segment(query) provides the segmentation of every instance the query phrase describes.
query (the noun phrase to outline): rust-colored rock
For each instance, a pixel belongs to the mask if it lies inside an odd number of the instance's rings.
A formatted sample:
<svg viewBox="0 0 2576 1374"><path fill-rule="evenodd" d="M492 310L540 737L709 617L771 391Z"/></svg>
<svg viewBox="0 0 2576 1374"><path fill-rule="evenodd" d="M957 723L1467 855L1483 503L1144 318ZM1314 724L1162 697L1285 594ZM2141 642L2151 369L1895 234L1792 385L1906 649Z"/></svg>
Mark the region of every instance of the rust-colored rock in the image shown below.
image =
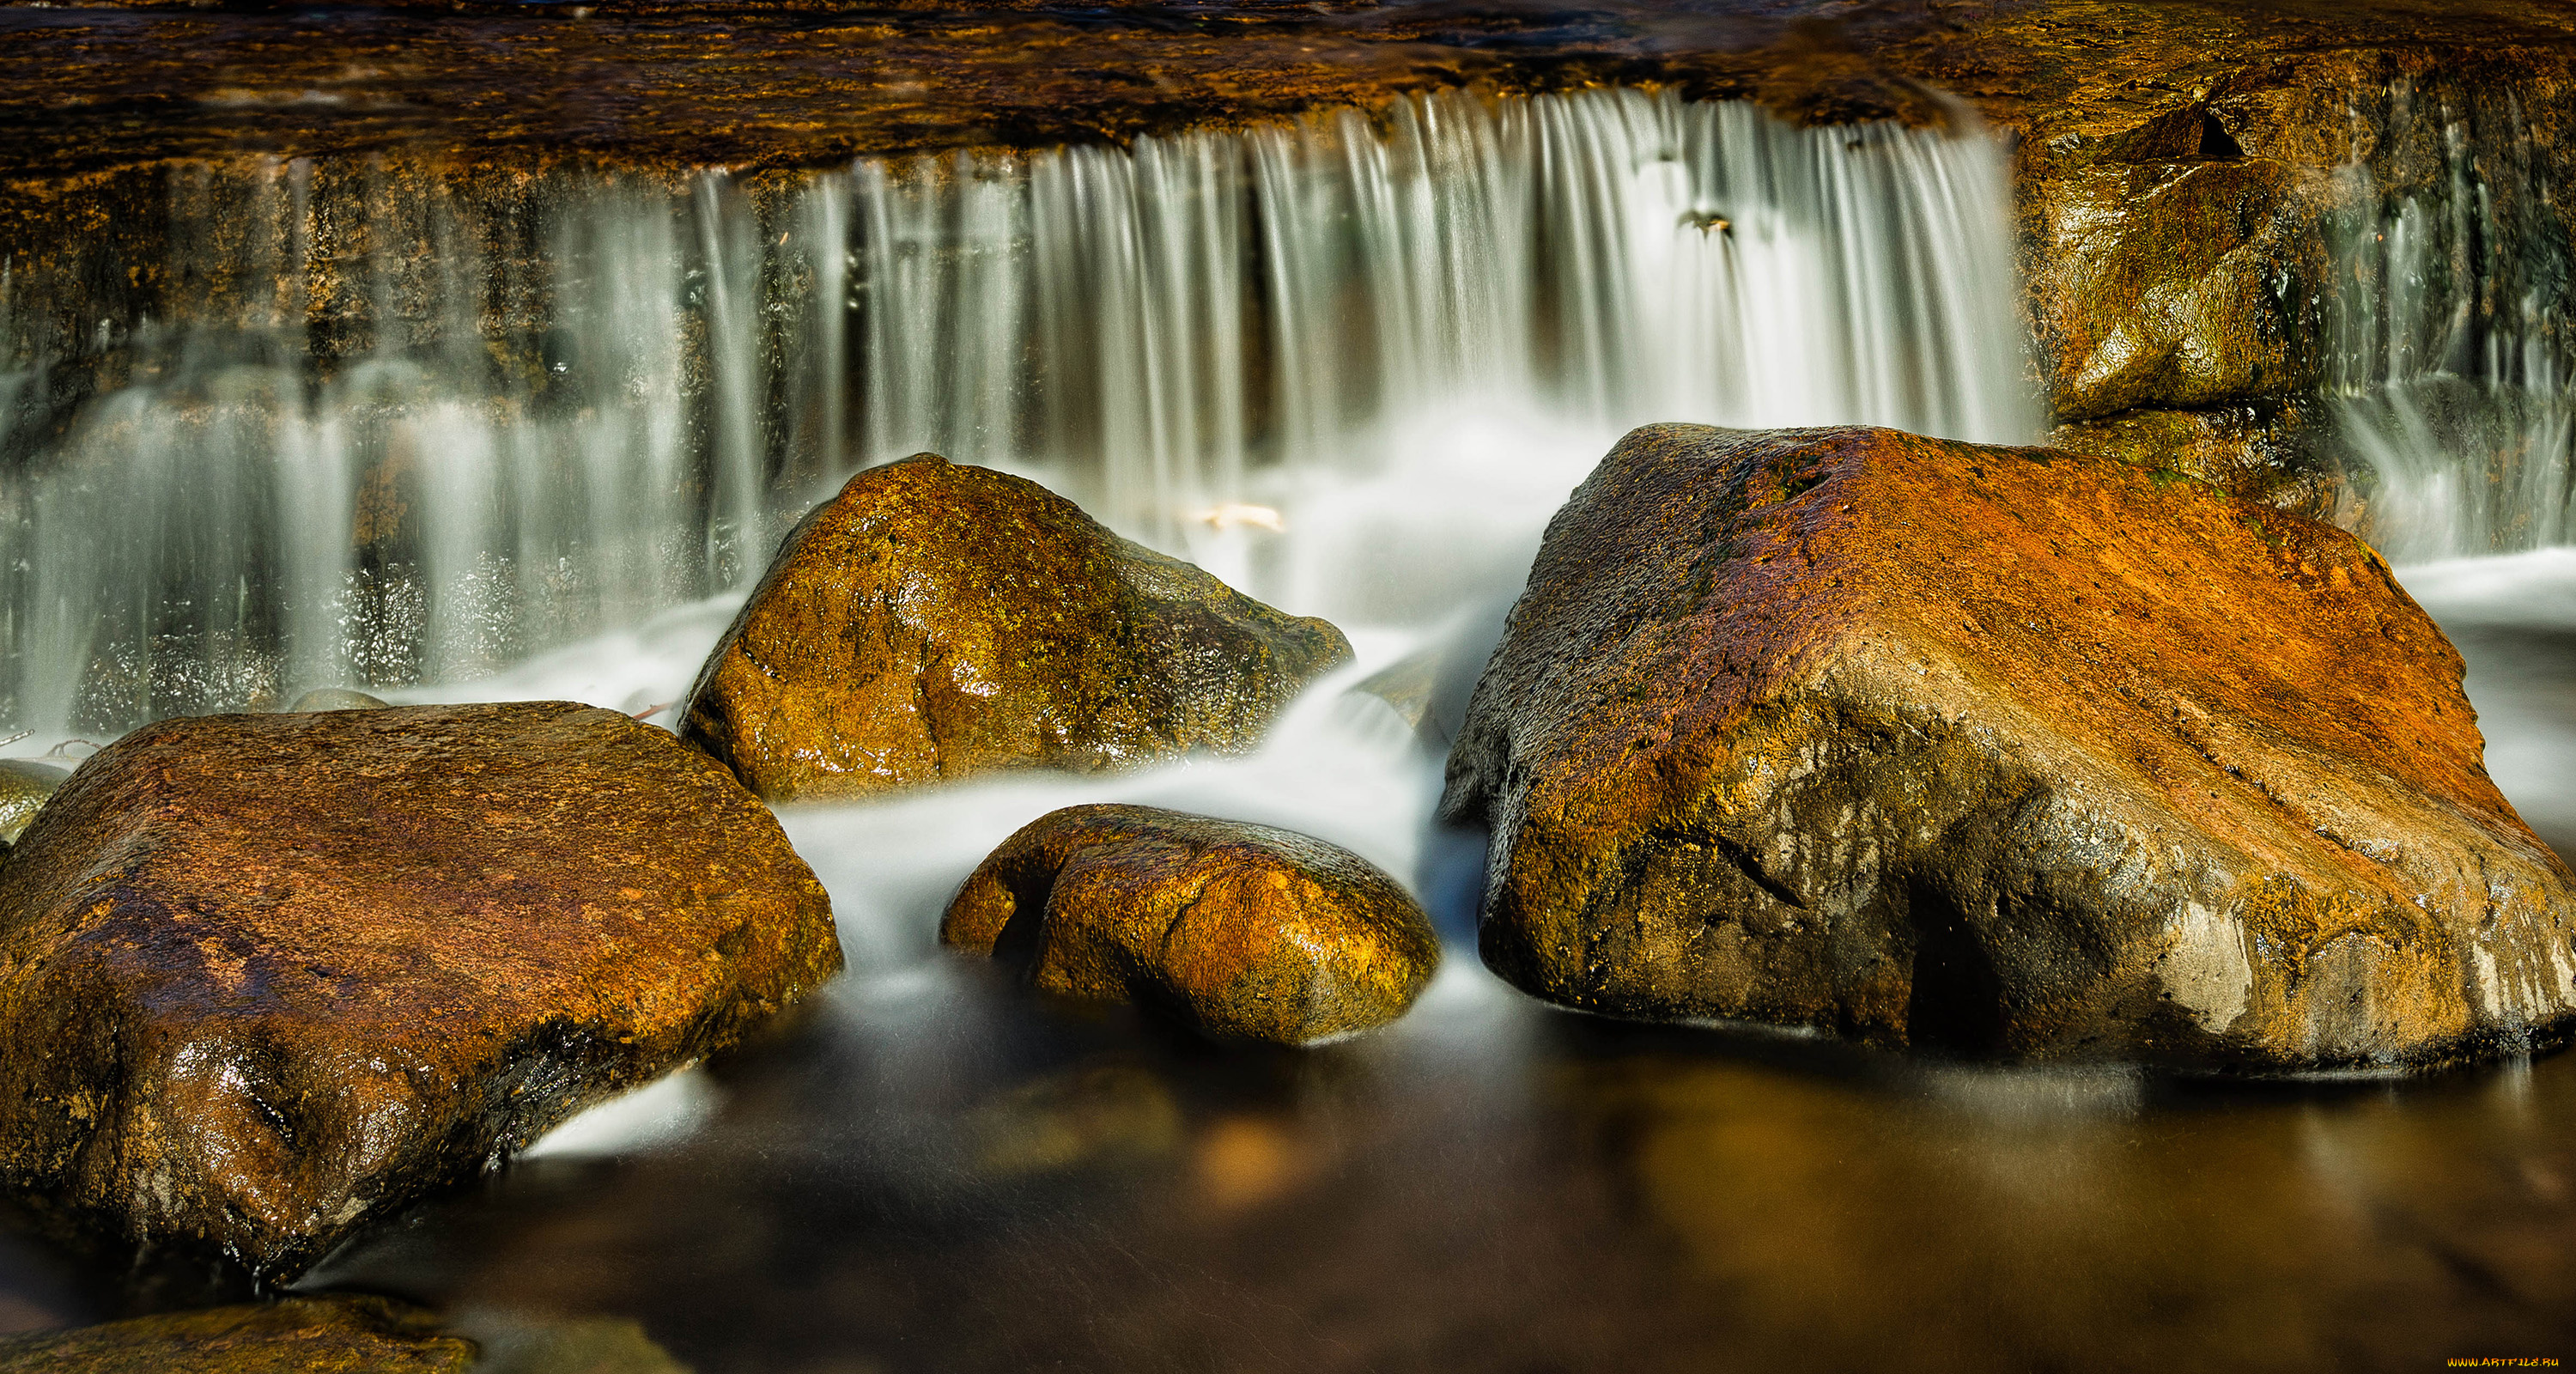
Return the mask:
<svg viewBox="0 0 2576 1374"><path fill-rule="evenodd" d="M947 909L940 935L946 944L1023 963L1039 988L1080 997L1135 1001L1172 1014L1214 1038L1307 1044L1373 1028L1401 1016L1437 968L1439 941L1419 907L1392 878L1347 850L1291 831L1134 805L1082 805L1053 811L1012 835L970 875Z"/></svg>
<svg viewBox="0 0 2576 1374"><path fill-rule="evenodd" d="M2457 655L2371 552L2342 532L2177 477L2071 453L1979 447L1878 430L1731 431L1678 424L1637 430L1613 450L1556 519L1451 757L1446 812L1488 822L1493 836L1482 947L1495 971L1537 995L1622 1016L1747 1018L1974 1056L2125 1059L2253 1071L2422 1063L2531 1044L2562 1032L2576 1003L2576 891L2487 778Z"/></svg>
<svg viewBox="0 0 2576 1374"><path fill-rule="evenodd" d="M145 1317L73 1330L0 1338L0 1374L465 1374L475 1364L476 1348L467 1341L441 1334L430 1316L378 1297L291 1298L274 1304L245 1305Z"/></svg>
<svg viewBox="0 0 2576 1374"><path fill-rule="evenodd" d="M684 716L683 737L728 764L751 789L773 799L853 796L1025 766L1094 771L1202 749L1246 751L1305 682L1350 658L1347 640L1326 621L1288 616L1234 592L1205 572L1116 537L1064 499L1025 479L924 454L861 473L799 526L701 672Z"/></svg>
<svg viewBox="0 0 2576 1374"><path fill-rule="evenodd" d="M559 702L175 719L134 732L80 766L0 873L0 1176L61 1233L221 1252L272 1279L292 1275L354 1230L435 1188L493 1166L580 1107L708 1053L832 974L841 962L826 896L764 808L703 756L619 713Z"/></svg>

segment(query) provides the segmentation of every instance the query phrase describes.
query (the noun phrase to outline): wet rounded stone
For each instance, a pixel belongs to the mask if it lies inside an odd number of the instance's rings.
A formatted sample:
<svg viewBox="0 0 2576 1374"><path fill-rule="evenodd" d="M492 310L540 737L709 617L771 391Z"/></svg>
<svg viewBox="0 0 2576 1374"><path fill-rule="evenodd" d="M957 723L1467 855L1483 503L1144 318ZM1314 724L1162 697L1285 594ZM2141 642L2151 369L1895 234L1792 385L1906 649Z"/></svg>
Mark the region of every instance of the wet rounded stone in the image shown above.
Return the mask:
<svg viewBox="0 0 2576 1374"><path fill-rule="evenodd" d="M704 756L616 711L544 702L174 719L133 732L82 764L0 870L0 1177L52 1232L75 1243L219 1253L274 1281L290 1277L369 1221L497 1164L581 1107L710 1053L825 980L842 962L826 896L765 807Z"/></svg>
<svg viewBox="0 0 2576 1374"><path fill-rule="evenodd" d="M0 759L0 854L19 840L49 799L70 776L70 769L32 760Z"/></svg>
<svg viewBox="0 0 2576 1374"><path fill-rule="evenodd" d="M1142 806L1097 804L1060 808L1016 832L970 875L948 907L940 932L944 944L1021 963L1039 988L1080 997L1132 1001L1176 1017L1215 1039L1309 1044L1373 1028L1401 1016L1429 980L1440 958L1437 937L1419 906L1392 878L1349 851L1295 832Z"/></svg>
<svg viewBox="0 0 2576 1374"><path fill-rule="evenodd" d="M1324 620L1288 616L1231 590L1206 572L1114 536L1070 502L1024 479L923 454L861 473L801 523L702 670L683 715L682 736L732 768L751 789L774 800L862 795L1013 768L1108 769L1197 750L1248 751L1307 681L1350 659L1348 641Z"/></svg>
<svg viewBox="0 0 2576 1374"><path fill-rule="evenodd" d="M2249 1072L2420 1065L2530 1047L2563 1037L2576 1007L2576 896L2568 869L2535 838L2489 781L2457 654L2371 551L2345 533L2178 476L2068 452L1987 447L1868 429L1744 431L1661 424L1625 437L1557 515L1450 757L1445 814L1491 828L1482 950L1498 974L1541 997L1626 1017L1755 1019L1979 1058L2129 1060Z"/></svg>
<svg viewBox="0 0 2576 1374"><path fill-rule="evenodd" d="M475 1366L476 1346L440 1332L431 1316L379 1297L334 1296L150 1316L79 1329L0 1338L0 1374L464 1374Z"/></svg>

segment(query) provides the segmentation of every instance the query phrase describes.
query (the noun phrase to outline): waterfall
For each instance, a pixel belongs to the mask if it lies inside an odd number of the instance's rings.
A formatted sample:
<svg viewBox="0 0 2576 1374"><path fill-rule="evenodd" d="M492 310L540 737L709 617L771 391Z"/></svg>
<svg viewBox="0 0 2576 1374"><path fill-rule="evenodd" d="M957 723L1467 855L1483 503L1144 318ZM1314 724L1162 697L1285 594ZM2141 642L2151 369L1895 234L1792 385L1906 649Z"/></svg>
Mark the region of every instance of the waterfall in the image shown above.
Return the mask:
<svg viewBox="0 0 2576 1374"><path fill-rule="evenodd" d="M872 161L771 186L713 171L670 180L559 170L509 216L430 186L365 199L366 234L314 209L309 164L277 161L247 172L263 233L213 232L239 193L189 211L174 190L171 280L204 285L165 321L137 321L94 359L21 354L0 383L0 526L17 555L0 562L0 716L37 727L111 729L178 712L275 702L308 685L453 681L751 580L787 520L854 468L926 448L1039 476L1130 536L1182 553L1295 610L1417 624L1525 555L1547 511L1620 429L1642 422L1879 423L1976 440L2029 441L2039 426L2021 367L2004 156L1992 140L1884 125L1797 130L1746 106L1609 90L1523 100L1450 93L1275 125L1136 140L1131 146ZM39 427L16 399L74 363L104 378L65 423ZM1395 572L1353 577L1351 550L1393 544Z"/></svg>
<svg viewBox="0 0 2576 1374"><path fill-rule="evenodd" d="M2330 302L2330 407L2343 445L2372 472L2366 530L2384 553L2400 563L2559 546L2576 537L2576 387L2569 327L2576 295L2562 227L2549 210L2550 189L2537 174L2518 106L2507 101L2500 129L2482 130L2450 108L2418 109L2415 93L2402 83L2391 89L2393 143L2421 126L2438 170L2401 192L2389 194L2360 159L2341 172L2341 199L2362 209L2343 232Z"/></svg>

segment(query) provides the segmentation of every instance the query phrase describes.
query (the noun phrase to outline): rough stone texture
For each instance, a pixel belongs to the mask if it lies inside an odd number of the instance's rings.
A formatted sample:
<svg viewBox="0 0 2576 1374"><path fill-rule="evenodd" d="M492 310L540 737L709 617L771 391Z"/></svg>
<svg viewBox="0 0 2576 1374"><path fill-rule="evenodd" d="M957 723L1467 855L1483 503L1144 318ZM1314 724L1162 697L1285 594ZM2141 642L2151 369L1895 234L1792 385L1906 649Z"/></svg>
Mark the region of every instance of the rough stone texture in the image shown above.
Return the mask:
<svg viewBox="0 0 2576 1374"><path fill-rule="evenodd" d="M1748 1018L1966 1055L2030 1059L2116 1058L2255 1071L2420 1063L2550 1039L2576 1006L2576 897L2568 870L2535 839L2489 782L2457 655L2371 552L2342 532L2178 478L2064 452L1977 447L1878 430L1739 431L1656 425L1625 438L1557 516L1451 757L1446 812L1492 827L1482 949L1496 972L1537 995L1622 1016Z"/></svg>
<svg viewBox="0 0 2576 1374"><path fill-rule="evenodd" d="M2103 456L2149 468L2175 471L2232 493L2351 529L2359 516L2356 492L2333 470L2331 426L2312 400L2274 398L2201 410L2131 410L2104 418L2058 425L2047 436L2048 446Z"/></svg>
<svg viewBox="0 0 2576 1374"><path fill-rule="evenodd" d="M390 703L365 692L344 688L317 688L302 693L287 709L294 712L315 712L360 709L374 709L387 707Z"/></svg>
<svg viewBox="0 0 2576 1374"><path fill-rule="evenodd" d="M841 962L826 896L765 809L699 753L618 713L561 702L175 719L134 732L81 765L0 873L0 1099L0 1173L59 1234L222 1253L270 1279L290 1276L369 1220L498 1162L583 1105L708 1053L832 974Z"/></svg>
<svg viewBox="0 0 2576 1374"><path fill-rule="evenodd" d="M944 943L1026 964L1037 987L1081 997L1135 1001L1168 1012L1214 1038L1306 1044L1373 1028L1401 1015L1436 970L1440 947L1426 916L1398 884L1354 853L1295 832L1132 805L1083 805L1056 810L1016 832L971 874L947 909L940 932Z"/></svg>
<svg viewBox="0 0 2576 1374"><path fill-rule="evenodd" d="M441 1334L429 1316L379 1297L292 1298L279 1302L152 1316L67 1331L0 1338L0 1374L464 1374L475 1365L476 1349L470 1342Z"/></svg>
<svg viewBox="0 0 2576 1374"><path fill-rule="evenodd" d="M685 711L682 736L729 765L748 786L770 799L852 796L1024 766L1096 771L1200 749L1245 751L1306 681L1350 658L1347 640L1325 621L1288 616L1234 592L1209 574L1115 536L1067 501L1022 478L925 454L860 473L798 527L702 670Z"/></svg>
<svg viewBox="0 0 2576 1374"><path fill-rule="evenodd" d="M51 796L70 775L70 770L38 761L10 759L0 761L0 853L20 839Z"/></svg>

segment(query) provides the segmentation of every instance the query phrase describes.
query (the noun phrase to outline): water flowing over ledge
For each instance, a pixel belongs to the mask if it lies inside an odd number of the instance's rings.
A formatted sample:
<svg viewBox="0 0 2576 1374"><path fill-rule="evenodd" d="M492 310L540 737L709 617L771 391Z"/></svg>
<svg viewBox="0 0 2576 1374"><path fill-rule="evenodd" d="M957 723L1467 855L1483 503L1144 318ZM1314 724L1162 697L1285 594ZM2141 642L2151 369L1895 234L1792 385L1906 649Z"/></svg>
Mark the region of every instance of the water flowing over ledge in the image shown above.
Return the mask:
<svg viewBox="0 0 2576 1374"><path fill-rule="evenodd" d="M2417 187L2384 194L2360 159L2337 174L2344 202L2361 208L2340 227L2329 313L2329 405L2338 441L2374 480L2367 531L2381 551L2401 562L2542 549L2576 539L2576 352L2567 311L2576 298L2576 271L2518 105L2508 100L2500 127L2479 127L2466 111L2423 99L2401 82L2391 90L2392 124L2421 122L2439 129L2440 164Z"/></svg>
<svg viewBox="0 0 2576 1374"><path fill-rule="evenodd" d="M1033 472L1126 531L1299 609L1374 623L1419 623L1516 574L1549 509L1616 433L1637 422L1880 423L1977 440L2028 440L2040 428L2019 357L2003 154L1991 140L1879 125L1798 131L1746 107L1616 91L1501 101L1457 93L1275 126L1043 153L863 163L773 192L709 171L672 186L572 172L546 173L509 211L395 178L326 212L311 163L276 162L240 186L205 178L171 191L198 226L176 267L196 297L181 318L113 342L117 378L47 426L40 402L72 359L26 356L0 383L12 460L0 473L0 519L20 555L0 565L0 717L45 728L112 729L169 713L266 702L313 682L417 683L469 677L753 578L786 519L855 467L924 448ZM1353 545L1394 548L1399 571L1352 576Z"/></svg>

